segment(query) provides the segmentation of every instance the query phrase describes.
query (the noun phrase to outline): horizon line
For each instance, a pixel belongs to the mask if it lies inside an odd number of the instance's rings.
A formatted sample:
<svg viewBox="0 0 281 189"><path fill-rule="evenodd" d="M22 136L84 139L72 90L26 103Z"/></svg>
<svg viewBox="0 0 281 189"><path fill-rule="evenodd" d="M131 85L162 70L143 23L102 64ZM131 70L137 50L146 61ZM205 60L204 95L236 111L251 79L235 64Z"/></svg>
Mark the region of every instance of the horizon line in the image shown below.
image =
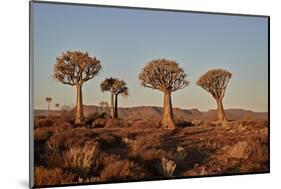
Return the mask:
<svg viewBox="0 0 281 189"><path fill-rule="evenodd" d="M257 111L249 109L239 108L226 108L224 109L225 111L230 110L239 110L250 111L256 113L269 113L268 109L267 111ZM206 110L201 110L195 107L189 108L173 107L172 108L174 109L179 108L177 109L186 110L194 110L194 109L199 111L202 112L206 112L214 110L218 110L216 108L212 109L213 108ZM160 108L164 109L163 108L162 106L154 106L144 105L140 105L138 106L119 106L118 109L121 108L130 108L147 107L155 107ZM48 111L48 109L39 109L33 108L34 111ZM98 105L83 105L83 107L88 106L95 106L100 108L100 106ZM50 111L61 111L61 109L58 110L54 108L49 110ZM75 104L75 106L71 108L73 109L77 106ZM110 106L106 108L111 108Z"/></svg>

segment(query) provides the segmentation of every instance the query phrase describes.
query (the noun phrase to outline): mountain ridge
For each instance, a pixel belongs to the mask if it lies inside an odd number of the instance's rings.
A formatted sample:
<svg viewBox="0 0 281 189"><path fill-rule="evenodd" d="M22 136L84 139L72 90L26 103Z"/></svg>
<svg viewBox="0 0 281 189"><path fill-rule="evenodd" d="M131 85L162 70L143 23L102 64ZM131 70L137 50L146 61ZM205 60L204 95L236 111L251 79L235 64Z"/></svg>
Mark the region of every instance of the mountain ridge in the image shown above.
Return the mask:
<svg viewBox="0 0 281 189"><path fill-rule="evenodd" d="M162 119L162 107L156 106L136 106L134 107L118 107L118 113L120 118L141 119L145 118L148 119ZM201 111L196 108L188 109L184 109L175 107L173 110L175 118L178 119L192 120L196 119L201 120L217 120L217 114L215 109L211 109L207 111ZM255 112L251 110L248 110L236 108L225 109L226 116L230 120L253 119L257 119L268 120L268 112ZM84 105L83 108L84 114L86 117L91 114L95 112L102 113L102 108L98 106L92 105ZM47 115L48 110L34 110L34 115ZM60 110L50 110L51 114L57 114ZM110 108L105 108L108 113L110 112Z"/></svg>

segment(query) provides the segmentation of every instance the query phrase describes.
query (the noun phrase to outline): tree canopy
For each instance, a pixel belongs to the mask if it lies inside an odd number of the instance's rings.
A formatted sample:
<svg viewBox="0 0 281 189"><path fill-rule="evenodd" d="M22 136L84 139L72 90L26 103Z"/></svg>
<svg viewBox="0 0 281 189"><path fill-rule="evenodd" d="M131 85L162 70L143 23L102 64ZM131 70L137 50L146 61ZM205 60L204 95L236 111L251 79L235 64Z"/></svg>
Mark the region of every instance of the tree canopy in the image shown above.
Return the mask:
<svg viewBox="0 0 281 189"><path fill-rule="evenodd" d="M172 92L185 87L189 85L189 81L185 79L187 75L185 73L183 69L184 68L179 67L178 63L176 61L164 59L156 59L146 64L142 71L139 75L139 79L141 82L142 86L163 91L163 92L168 90Z"/></svg>
<svg viewBox="0 0 281 189"><path fill-rule="evenodd" d="M56 63L54 67L54 78L64 84L72 85L73 86L79 84L81 84L91 79L98 74L102 67L101 66L100 61L95 58L97 57L90 57L88 53L83 53L79 51L67 51L67 52L56 58Z"/></svg>
<svg viewBox="0 0 281 189"><path fill-rule="evenodd" d="M224 96L227 85L232 75L231 73L223 69L212 69L214 70L210 70L204 74L198 79L197 84L198 85L208 92L216 99L222 99Z"/></svg>

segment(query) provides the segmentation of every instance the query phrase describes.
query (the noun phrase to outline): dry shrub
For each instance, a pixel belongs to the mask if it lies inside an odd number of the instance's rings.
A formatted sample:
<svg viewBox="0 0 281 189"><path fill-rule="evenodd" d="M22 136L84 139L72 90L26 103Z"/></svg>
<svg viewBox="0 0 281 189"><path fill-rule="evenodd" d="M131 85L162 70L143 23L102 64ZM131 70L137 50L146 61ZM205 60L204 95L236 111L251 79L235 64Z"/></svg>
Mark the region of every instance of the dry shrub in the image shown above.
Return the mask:
<svg viewBox="0 0 281 189"><path fill-rule="evenodd" d="M173 177L173 173L176 167L176 163L172 160L166 159L164 156L161 160L161 170L162 174L166 177Z"/></svg>
<svg viewBox="0 0 281 189"><path fill-rule="evenodd" d="M176 151L176 159L180 160L184 160L186 156L186 152L184 148L181 146L177 146Z"/></svg>
<svg viewBox="0 0 281 189"><path fill-rule="evenodd" d="M34 130L34 141L41 142L46 141L53 133L52 129L47 127L46 128L42 127L44 128L38 128Z"/></svg>
<svg viewBox="0 0 281 189"><path fill-rule="evenodd" d="M178 120L175 120L176 127L181 128L189 127L194 126L195 126L192 122L181 119L176 119Z"/></svg>
<svg viewBox="0 0 281 189"><path fill-rule="evenodd" d="M101 119L110 119L110 116L108 114L104 113L101 113L96 112L89 114L86 118L86 124L91 125L96 121L94 120Z"/></svg>
<svg viewBox="0 0 281 189"><path fill-rule="evenodd" d="M78 145L84 145L86 141L90 140L92 138L88 137L88 136L90 132L90 129L79 128L76 128L65 131L56 133L47 141L47 143L48 149L53 152L55 152L60 153L66 149L67 149L75 144Z"/></svg>
<svg viewBox="0 0 281 189"><path fill-rule="evenodd" d="M89 133L89 129L77 128L73 129L72 129L56 133L49 138L49 140L45 143L46 153L45 155L44 153L44 162L50 167L60 167L64 162L63 157L63 153L68 149L75 145L79 145L83 146L86 142L90 140L92 138L85 136Z"/></svg>
<svg viewBox="0 0 281 189"><path fill-rule="evenodd" d="M192 120L192 124L195 126L200 126L204 124L204 121L200 120Z"/></svg>
<svg viewBox="0 0 281 189"><path fill-rule="evenodd" d="M35 116L34 121L34 128L50 127L54 123L57 121L57 117L55 116L39 117Z"/></svg>
<svg viewBox="0 0 281 189"><path fill-rule="evenodd" d="M91 127L94 128L101 128L105 127L105 126L107 122L107 120L103 118L97 118L96 120L92 122Z"/></svg>
<svg viewBox="0 0 281 189"><path fill-rule="evenodd" d="M138 136L134 136L134 141L130 145L131 151L130 149L130 154L133 156L137 156L144 157L144 159L151 157L153 156L160 159L164 156L162 155L168 155L167 152L162 149L162 144L164 144L165 143L164 138L165 132L160 132L159 129L146 129L142 132L138 133Z"/></svg>
<svg viewBox="0 0 281 189"><path fill-rule="evenodd" d="M263 143L259 140L252 140L254 139L246 141L241 141L236 144L232 146L227 150L227 155L228 153L229 157L239 159L246 159L250 158L260 162L267 161L268 159L268 151L267 144Z"/></svg>
<svg viewBox="0 0 281 189"><path fill-rule="evenodd" d="M64 165L65 168L75 172L80 176L84 178L88 176L88 174L92 173L93 175L98 170L99 164L99 153L98 144L96 143L90 142L88 143L87 143L83 146L73 146L63 153Z"/></svg>
<svg viewBox="0 0 281 189"><path fill-rule="evenodd" d="M124 120L118 119L108 119L106 123L105 128L120 128L124 127L126 128L130 126L128 122Z"/></svg>
<svg viewBox="0 0 281 189"><path fill-rule="evenodd" d="M161 128L162 126L161 122L157 120L151 119L147 120L141 119L136 119L138 120L134 120L131 125L132 128L146 129L147 128L151 129L152 128Z"/></svg>
<svg viewBox="0 0 281 189"><path fill-rule="evenodd" d="M34 160L35 165L40 165L44 164L44 156L46 152L46 148L45 145L46 141L50 138L53 133L50 127L41 127L43 128L39 128L35 129L34 134Z"/></svg>
<svg viewBox="0 0 281 189"><path fill-rule="evenodd" d="M35 186L53 185L64 184L69 184L74 183L75 179L75 175L67 172L65 172L61 169L59 168L49 169L41 167L35 167L34 177L35 179Z"/></svg>
<svg viewBox="0 0 281 189"><path fill-rule="evenodd" d="M105 167L102 171L100 176L100 180L103 182L112 181L138 180L143 179L145 175L144 172L143 168L140 166L139 166L133 162L128 160L119 160L115 158L111 158L109 159L111 160L107 159Z"/></svg>
<svg viewBox="0 0 281 189"><path fill-rule="evenodd" d="M63 123L55 122L57 123L53 124L53 128L51 129L55 132L54 133L62 132L73 128L71 124L69 123L71 122L61 122Z"/></svg>
<svg viewBox="0 0 281 189"><path fill-rule="evenodd" d="M220 121L204 121L206 122L202 123L202 126L205 127L218 127L222 126L222 122Z"/></svg>
<svg viewBox="0 0 281 189"><path fill-rule="evenodd" d="M250 126L256 129L257 128L261 128L268 127L268 121L264 120L242 120L244 121L240 121L240 124L243 126Z"/></svg>
<svg viewBox="0 0 281 189"><path fill-rule="evenodd" d="M72 110L63 110L61 113L60 121L61 120L63 122L68 122L72 124L74 124L75 120L75 113L74 109Z"/></svg>

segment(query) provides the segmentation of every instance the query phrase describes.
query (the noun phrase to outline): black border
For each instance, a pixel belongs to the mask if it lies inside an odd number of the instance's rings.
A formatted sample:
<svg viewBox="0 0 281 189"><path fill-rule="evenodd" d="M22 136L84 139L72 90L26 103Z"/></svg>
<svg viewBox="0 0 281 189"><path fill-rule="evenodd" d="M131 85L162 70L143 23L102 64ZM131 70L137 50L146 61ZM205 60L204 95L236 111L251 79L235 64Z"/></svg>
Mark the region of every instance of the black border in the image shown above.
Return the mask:
<svg viewBox="0 0 281 189"><path fill-rule="evenodd" d="M237 13L213 12L202 11L180 10L170 9L139 7L122 6L110 5L92 4L80 3L58 2L49 1L30 0L29 3L29 188L46 188L55 187L78 186L88 185L109 184L125 183L138 182L150 181L173 180L179 179L200 178L207 178L216 177L231 176L248 175L252 175L270 173L271 166L270 161L270 16L268 15L243 14ZM152 11L173 12L204 14L216 15L233 16L259 17L267 18L268 24L268 79L268 171L260 172L254 172L231 174L208 175L202 176L196 176L182 177L170 178L148 179L139 180L106 182L85 183L73 184L49 185L40 185L38 186L34 185L34 151L33 153L34 145L34 140L33 133L34 129L33 124L34 119L33 115L33 51L33 43L32 22L33 24L32 15L32 3L43 4L64 5L81 6L92 7L115 8L125 9L142 10Z"/></svg>

